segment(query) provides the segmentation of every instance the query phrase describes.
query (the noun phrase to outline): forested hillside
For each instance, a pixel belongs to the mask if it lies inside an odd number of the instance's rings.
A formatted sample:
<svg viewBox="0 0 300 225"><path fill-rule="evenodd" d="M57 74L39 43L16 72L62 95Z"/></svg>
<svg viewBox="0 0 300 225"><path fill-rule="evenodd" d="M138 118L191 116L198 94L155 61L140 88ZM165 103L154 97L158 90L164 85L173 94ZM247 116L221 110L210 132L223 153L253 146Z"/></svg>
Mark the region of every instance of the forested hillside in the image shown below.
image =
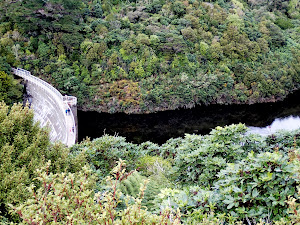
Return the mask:
<svg viewBox="0 0 300 225"><path fill-rule="evenodd" d="M206 2L199 0L96 0L92 1L62 0L36 0L20 1L0 1L0 58L1 68L5 65L22 67L43 78L58 88L62 93L78 96L81 109L111 112L143 113L185 107L192 107L196 104L212 104L253 103L279 100L300 86L300 0L211 0Z"/></svg>

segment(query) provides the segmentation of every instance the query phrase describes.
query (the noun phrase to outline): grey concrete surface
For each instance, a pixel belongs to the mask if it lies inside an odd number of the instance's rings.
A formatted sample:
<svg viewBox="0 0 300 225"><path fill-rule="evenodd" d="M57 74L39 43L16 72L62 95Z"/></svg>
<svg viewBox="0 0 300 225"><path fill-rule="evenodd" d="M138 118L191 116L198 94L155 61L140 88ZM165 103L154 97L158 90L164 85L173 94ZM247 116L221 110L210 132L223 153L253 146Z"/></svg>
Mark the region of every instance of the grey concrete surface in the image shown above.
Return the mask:
<svg viewBox="0 0 300 225"><path fill-rule="evenodd" d="M13 73L18 76L22 77L26 81L25 83L27 92L32 96L32 101L31 106L34 111L34 120L39 122L41 127L49 126L50 132L50 138L51 142L60 141L68 146L72 146L76 142L77 138L77 118L73 117L77 115L77 106L76 108L77 101L76 97L70 96L63 96L53 87L51 85L40 79L31 75L30 72L19 68L13 69ZM69 109L70 110L67 114L65 111Z"/></svg>

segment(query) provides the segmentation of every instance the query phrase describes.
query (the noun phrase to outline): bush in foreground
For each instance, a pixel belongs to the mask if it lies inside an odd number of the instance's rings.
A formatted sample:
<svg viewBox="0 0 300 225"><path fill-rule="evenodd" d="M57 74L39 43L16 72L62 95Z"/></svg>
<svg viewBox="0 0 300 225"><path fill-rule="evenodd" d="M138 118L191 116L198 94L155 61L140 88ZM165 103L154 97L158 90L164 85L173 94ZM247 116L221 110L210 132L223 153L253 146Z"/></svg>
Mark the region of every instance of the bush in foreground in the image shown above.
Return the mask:
<svg viewBox="0 0 300 225"><path fill-rule="evenodd" d="M4 216L13 220L18 219L8 214L7 203L18 204L23 202L30 197L30 193L27 191L26 187L33 182L38 186L38 184L32 179L37 175L36 171L45 165L45 164L49 159L54 163L49 167L49 171L53 172L72 171L76 171L84 165L86 161L84 157L84 153L81 153L76 156L71 156L69 149L60 144L51 145L49 141L49 134L47 129L40 128L39 124L33 122L33 111L27 107L24 107L20 104L16 104L10 107L3 102L0 102L0 186L0 216Z"/></svg>
<svg viewBox="0 0 300 225"><path fill-rule="evenodd" d="M117 187L121 181L126 179L129 174L125 172L125 164L121 159L112 171L112 176L107 177L107 191L94 194L93 187L95 183L95 177L92 172L88 167L84 167L77 173L63 173L53 174L47 172L50 164L38 171L39 176L37 178L42 186L36 192L33 184L28 188L32 197L25 202L20 204L16 207L10 205L15 213L19 214L22 220L21 224L114 224L168 224L173 225L180 224L180 214L173 214L170 210L166 210L160 215L155 215L148 212L141 204L145 189L145 185L141 185L139 197L133 199L133 203L128 202L133 198L127 198L124 202L127 207L123 210L118 211L117 208L120 202L120 192Z"/></svg>

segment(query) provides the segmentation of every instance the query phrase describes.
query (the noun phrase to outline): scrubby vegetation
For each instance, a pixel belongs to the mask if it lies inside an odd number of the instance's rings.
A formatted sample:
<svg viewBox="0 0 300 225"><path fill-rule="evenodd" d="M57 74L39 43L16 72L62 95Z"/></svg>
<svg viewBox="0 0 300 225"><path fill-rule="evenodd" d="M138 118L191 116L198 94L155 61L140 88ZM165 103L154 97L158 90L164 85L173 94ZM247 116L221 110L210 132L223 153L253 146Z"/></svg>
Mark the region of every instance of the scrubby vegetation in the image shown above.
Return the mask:
<svg viewBox="0 0 300 225"><path fill-rule="evenodd" d="M184 107L192 107L196 104L222 104L263 102L281 100L289 93L299 88L300 81L299 18L300 5L298 0L215 0L211 1L193 0L180 1L172 0L129 1L117 0L95 0L91 1L61 0L31 0L27 1L0 1L0 66L6 64L22 67L41 77L57 87L61 92L77 96L81 109L111 112L144 113Z"/></svg>
<svg viewBox="0 0 300 225"><path fill-rule="evenodd" d="M299 162L300 131L282 132L266 137L255 135L246 135L246 127L242 124L214 128L209 135L187 135L183 138L170 139L163 146L148 142L137 144L129 143L122 137L105 135L92 141L88 140L75 145L69 149L61 145L49 143L48 132L33 122L31 110L18 104L10 108L4 103L0 103L0 114L1 180L0 187L1 223L8 224L161 224L296 224L299 219Z"/></svg>
<svg viewBox="0 0 300 225"><path fill-rule="evenodd" d="M9 75L5 72L0 70L0 101L3 101L10 105L11 105L16 102L18 102L22 100L22 86L14 79L12 75Z"/></svg>
<svg viewBox="0 0 300 225"><path fill-rule="evenodd" d="M71 171L69 172L77 171L84 165L86 161L83 154L79 154L76 156L69 154L70 150L61 145L50 145L49 136L47 129L41 129L38 124L33 124L33 111L19 104L11 107L2 102L0 105L0 209L1 215L10 218L15 218L15 216L9 214L8 203L13 204L19 204L26 200L31 194L25 189L32 183L37 184L34 179L37 175L37 170L43 167L47 161L51 160L52 162L49 172L59 173L57 172Z"/></svg>

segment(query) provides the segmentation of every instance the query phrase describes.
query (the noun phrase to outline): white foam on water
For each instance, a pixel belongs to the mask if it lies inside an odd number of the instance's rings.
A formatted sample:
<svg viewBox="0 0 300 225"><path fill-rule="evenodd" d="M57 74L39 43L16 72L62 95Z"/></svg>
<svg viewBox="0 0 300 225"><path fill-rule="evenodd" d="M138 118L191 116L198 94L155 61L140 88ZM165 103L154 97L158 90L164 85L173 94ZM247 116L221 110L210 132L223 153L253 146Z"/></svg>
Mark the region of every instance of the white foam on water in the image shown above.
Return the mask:
<svg viewBox="0 0 300 225"><path fill-rule="evenodd" d="M249 130L250 129L247 133L253 134L268 135L272 134L280 130L285 130L290 131L295 130L300 128L300 117L298 116L288 116L290 117L282 118L276 118L272 123L272 124L266 127L253 127L249 126Z"/></svg>

